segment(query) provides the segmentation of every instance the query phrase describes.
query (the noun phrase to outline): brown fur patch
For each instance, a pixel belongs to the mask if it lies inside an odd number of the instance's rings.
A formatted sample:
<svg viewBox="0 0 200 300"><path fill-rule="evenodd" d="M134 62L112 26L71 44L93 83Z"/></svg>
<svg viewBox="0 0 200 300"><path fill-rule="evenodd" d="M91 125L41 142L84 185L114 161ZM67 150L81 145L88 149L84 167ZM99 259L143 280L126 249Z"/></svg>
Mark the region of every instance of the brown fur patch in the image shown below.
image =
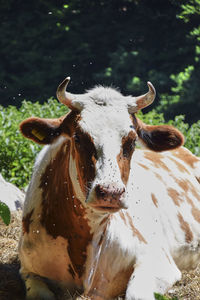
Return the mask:
<svg viewBox="0 0 200 300"><path fill-rule="evenodd" d="M198 158L194 155L188 150L184 148L180 148L178 149L177 149L173 151L172 150L172 154L176 157L180 159L193 168L195 163L200 162L199 158Z"/></svg>
<svg viewBox="0 0 200 300"><path fill-rule="evenodd" d="M189 181L176 179L176 181L178 184L183 190L183 191L187 193L190 187L189 184L190 184Z"/></svg>
<svg viewBox="0 0 200 300"><path fill-rule="evenodd" d="M198 208L196 208L192 200L186 195L187 202L191 205L192 208L191 211L194 218L199 224L200 222L200 212Z"/></svg>
<svg viewBox="0 0 200 300"><path fill-rule="evenodd" d="M180 180L175 178L176 181L183 190L184 192L184 196L185 196L187 201L191 206L192 207L191 211L194 218L199 224L200 222L200 210L195 206L193 202L189 197L187 194L188 194L188 191L190 191L196 199L200 201L200 196L197 192L195 188L189 181L185 180ZM178 199L178 195L177 191L174 190L174 196L173 200L177 201ZM179 205L180 199L179 197L179 202L177 202L178 207Z"/></svg>
<svg viewBox="0 0 200 300"><path fill-rule="evenodd" d="M135 143L136 135L132 130L128 135L127 137L123 137L122 140L122 147L120 152L118 156L117 155L117 160L119 167L121 175L121 178L124 184L127 184L129 176L130 170L130 163L133 152L135 147Z"/></svg>
<svg viewBox="0 0 200 300"><path fill-rule="evenodd" d="M86 213L84 208L79 200L76 196L73 187L69 174L70 145L70 141L63 143L55 158L50 162L41 178L40 188L42 189L42 209L41 224L45 227L48 234L55 238L59 236L63 237L68 240L68 253L72 263L73 269L78 275L80 278L84 271L84 266L86 259L86 253L87 247L92 238L87 220L85 219Z"/></svg>
<svg viewBox="0 0 200 300"><path fill-rule="evenodd" d="M183 190L187 193L188 191L192 191L191 192L195 198L199 201L200 201L200 195L196 190L196 189L192 183L190 181L186 180L182 180L176 179L176 181Z"/></svg>
<svg viewBox="0 0 200 300"><path fill-rule="evenodd" d="M180 203L184 201L180 198L180 195L176 190L172 188L168 188L167 191L168 194L171 198L175 204L176 206L180 206Z"/></svg>
<svg viewBox="0 0 200 300"><path fill-rule="evenodd" d="M185 239L187 243L190 243L193 239L193 234L188 223L184 220L181 214L179 212L178 217L181 228L185 233Z"/></svg>
<svg viewBox="0 0 200 300"><path fill-rule="evenodd" d="M138 165L139 165L143 168L147 170L149 170L149 168L143 164L142 163L138 163Z"/></svg>
<svg viewBox="0 0 200 300"><path fill-rule="evenodd" d="M126 218L123 212L121 211L119 211L119 214L121 218L126 226L128 225Z"/></svg>
<svg viewBox="0 0 200 300"><path fill-rule="evenodd" d="M160 174L159 174L155 172L154 171L155 176L161 181L163 181L163 179Z"/></svg>
<svg viewBox="0 0 200 300"><path fill-rule="evenodd" d="M84 133L77 127L74 134L72 141L73 157L75 159L78 176L78 180L82 190L86 197L88 191L90 187L91 182L93 181L95 176L96 156L96 150L93 142L91 138L88 134Z"/></svg>
<svg viewBox="0 0 200 300"><path fill-rule="evenodd" d="M32 222L31 218L34 211L34 209L32 209L30 213L27 213L27 215L23 217L22 222L22 224L23 234L28 233L29 233L29 227Z"/></svg>
<svg viewBox="0 0 200 300"><path fill-rule="evenodd" d="M134 266L129 266L129 268L120 270L120 272L113 277L111 281L105 269L103 273L101 269L96 271L94 279L91 287L87 294L87 296L89 296L88 300L93 299L101 300L110 299L115 299L117 300L124 299L124 297L120 297L119 299L119 295L124 295L126 291L127 285L134 270Z"/></svg>
<svg viewBox="0 0 200 300"><path fill-rule="evenodd" d="M147 244L147 242L142 235L136 228L133 223L133 221L131 217L127 211L126 214L129 225L131 228L133 232L133 235L136 236L138 236L136 237L140 240L139 241L144 243Z"/></svg>
<svg viewBox="0 0 200 300"><path fill-rule="evenodd" d="M197 180L200 185L200 178L196 177Z"/></svg>
<svg viewBox="0 0 200 300"><path fill-rule="evenodd" d="M144 152L144 157L152 162L156 168L161 168L167 171L167 172L171 172L170 171L166 164L162 161L163 157L161 154L153 152L147 151Z"/></svg>
<svg viewBox="0 0 200 300"><path fill-rule="evenodd" d="M135 237L136 235L139 240L140 241L146 244L148 243L146 241L140 232L136 229L133 223L133 221L131 217L128 212L123 213L123 212L120 211L119 214L121 218L126 226L130 226L133 232L133 234Z"/></svg>
<svg viewBox="0 0 200 300"><path fill-rule="evenodd" d="M152 200L155 206L158 207L158 201L156 197L152 192L151 194Z"/></svg>
<svg viewBox="0 0 200 300"><path fill-rule="evenodd" d="M192 214L195 220L199 223L200 223L200 210L193 205L192 208Z"/></svg>
<svg viewBox="0 0 200 300"><path fill-rule="evenodd" d="M75 277L75 273L71 265L72 264L70 264L69 263L68 270L74 280Z"/></svg>
<svg viewBox="0 0 200 300"><path fill-rule="evenodd" d="M185 167L184 165L179 162L175 159L174 159L171 157L169 158L175 163L178 168L180 172L184 173L184 172L189 174L189 172Z"/></svg>

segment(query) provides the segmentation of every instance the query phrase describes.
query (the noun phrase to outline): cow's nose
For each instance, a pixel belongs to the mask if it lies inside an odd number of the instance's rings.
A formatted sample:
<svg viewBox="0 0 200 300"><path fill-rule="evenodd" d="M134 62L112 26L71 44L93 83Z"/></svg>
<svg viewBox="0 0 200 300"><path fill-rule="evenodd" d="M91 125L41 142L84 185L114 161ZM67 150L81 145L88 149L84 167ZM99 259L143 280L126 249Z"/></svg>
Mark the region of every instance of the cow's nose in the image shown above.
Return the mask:
<svg viewBox="0 0 200 300"><path fill-rule="evenodd" d="M117 184L110 184L106 186L100 185L100 184L95 187L95 191L97 199L105 199L105 200L109 198L111 200L120 200L122 197L125 191L125 188L123 187L118 187Z"/></svg>

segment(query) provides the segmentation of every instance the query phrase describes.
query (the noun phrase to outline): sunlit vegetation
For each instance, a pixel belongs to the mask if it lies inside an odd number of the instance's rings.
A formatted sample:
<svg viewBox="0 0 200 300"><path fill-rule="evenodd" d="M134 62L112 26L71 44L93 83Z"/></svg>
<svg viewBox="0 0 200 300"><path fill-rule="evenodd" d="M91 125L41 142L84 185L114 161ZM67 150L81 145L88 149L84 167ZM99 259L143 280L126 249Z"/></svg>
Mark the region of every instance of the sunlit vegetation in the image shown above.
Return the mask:
<svg viewBox="0 0 200 300"><path fill-rule="evenodd" d="M41 146L26 139L22 135L19 130L19 124L26 118L33 116L44 118L55 118L66 114L67 108L54 99L50 99L49 101L42 104L23 101L22 106L18 109L14 106L10 106L6 108L0 106L0 173L10 182L15 184L21 188L27 186L30 179L35 158L37 154L41 149ZM185 145L189 149L195 154L200 156L200 121L190 126L184 122L184 116L178 116L173 120L167 122L181 130L185 137L186 142ZM166 123L163 114L158 114L154 109L151 112L144 114L141 111L138 115L138 117L148 124L154 124L154 125Z"/></svg>
<svg viewBox="0 0 200 300"><path fill-rule="evenodd" d="M157 89L157 99L154 105L155 111L164 113L166 120L173 119L177 115L184 114L186 122L192 124L198 121L200 113L199 86L200 70L199 66L200 58L200 0L168 0L164 1L156 0L141 1L135 0L103 0L99 1L93 0L82 1L78 0L42 1L7 0L1 3L0 15L1 19L0 34L1 38L0 59L1 70L0 77L0 90L1 94L0 103L4 106L11 104L19 107L23 99L42 102L54 96L57 85L66 76L71 76L70 92L81 93L97 84L112 85L120 88L124 94L140 95L147 89L146 83L149 79Z"/></svg>

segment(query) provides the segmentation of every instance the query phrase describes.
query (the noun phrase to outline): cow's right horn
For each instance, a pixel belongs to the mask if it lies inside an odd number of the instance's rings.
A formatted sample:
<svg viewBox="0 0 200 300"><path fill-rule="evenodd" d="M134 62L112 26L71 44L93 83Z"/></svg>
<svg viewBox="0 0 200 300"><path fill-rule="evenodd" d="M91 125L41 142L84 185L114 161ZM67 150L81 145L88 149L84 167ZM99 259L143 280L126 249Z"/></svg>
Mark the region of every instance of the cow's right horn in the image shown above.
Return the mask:
<svg viewBox="0 0 200 300"><path fill-rule="evenodd" d="M60 85L58 86L57 91L57 97L60 102L67 106L71 109L74 110L78 110L78 111L82 110L82 106L80 102L77 100L82 96L80 95L72 94L66 91L67 86L70 80L70 77L66 77Z"/></svg>
<svg viewBox="0 0 200 300"><path fill-rule="evenodd" d="M156 91L154 87L151 82L148 81L147 83L149 90L146 94L137 97L133 97L133 100L132 104L129 104L128 109L129 109L129 113L134 113L150 105L154 100L156 95Z"/></svg>

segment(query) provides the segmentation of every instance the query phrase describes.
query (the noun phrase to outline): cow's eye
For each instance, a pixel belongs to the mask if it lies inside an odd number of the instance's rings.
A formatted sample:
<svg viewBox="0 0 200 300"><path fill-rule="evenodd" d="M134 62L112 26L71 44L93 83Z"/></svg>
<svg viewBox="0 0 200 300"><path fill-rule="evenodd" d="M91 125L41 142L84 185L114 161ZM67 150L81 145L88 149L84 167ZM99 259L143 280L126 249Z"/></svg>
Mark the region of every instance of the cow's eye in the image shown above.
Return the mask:
<svg viewBox="0 0 200 300"><path fill-rule="evenodd" d="M135 140L131 139L127 139L124 144L123 147L123 156L127 158L130 157L135 147Z"/></svg>
<svg viewBox="0 0 200 300"><path fill-rule="evenodd" d="M74 136L74 140L76 144L80 144L80 139L79 135L75 134Z"/></svg>

